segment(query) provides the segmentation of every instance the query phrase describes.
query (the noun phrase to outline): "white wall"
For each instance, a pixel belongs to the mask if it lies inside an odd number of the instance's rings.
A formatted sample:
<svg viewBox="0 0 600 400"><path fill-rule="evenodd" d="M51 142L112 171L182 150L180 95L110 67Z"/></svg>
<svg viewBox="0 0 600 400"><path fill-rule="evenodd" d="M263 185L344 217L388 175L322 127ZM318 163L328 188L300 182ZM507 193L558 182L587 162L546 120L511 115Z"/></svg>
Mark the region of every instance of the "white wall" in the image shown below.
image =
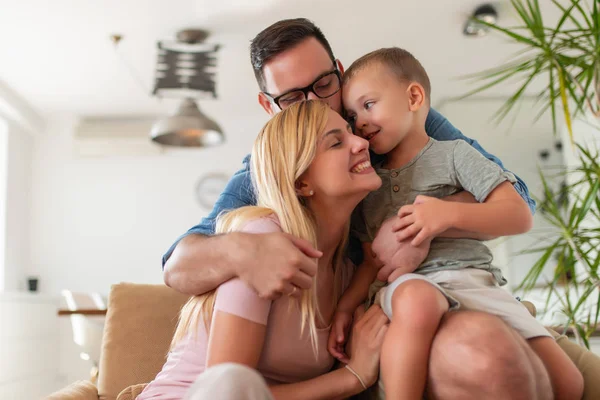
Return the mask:
<svg viewBox="0 0 600 400"><path fill-rule="evenodd" d="M5 253L5 240L6 232L5 228L6 224L6 191L8 168L8 125L5 120L0 117L0 291L5 290L6 275L8 274L3 262Z"/></svg>
<svg viewBox="0 0 600 400"><path fill-rule="evenodd" d="M243 132L247 136L229 134L227 145L203 150L178 150L161 155L99 158L80 158L73 152L73 136L76 119L65 117L50 121L48 132L36 142L34 149L31 225L31 249L32 265L30 273L40 275L42 292L57 293L63 289L78 291L96 291L107 295L111 284L122 281L157 283L162 282L161 257L174 240L203 217L209 210L202 209L194 199L194 186L199 176L212 171L223 171L230 174L240 168L243 157L249 150L261 122L254 120L255 129L248 129L245 124L224 122L226 132ZM249 118L248 126L254 122Z"/></svg>
<svg viewBox="0 0 600 400"><path fill-rule="evenodd" d="M26 272L29 267L29 240L31 192L31 172L33 139L30 135L22 131L16 124L9 122L1 124L0 129L0 232L0 276L0 289L7 291L23 290L26 286Z"/></svg>
<svg viewBox="0 0 600 400"><path fill-rule="evenodd" d="M60 388L65 383L59 379L57 365L60 353L58 343L59 339L58 318L56 314L57 300L54 296L35 295L26 293L0 293L0 361L0 399L22 400L39 399Z"/></svg>
<svg viewBox="0 0 600 400"><path fill-rule="evenodd" d="M14 125L9 126L8 147L9 151L7 160L8 164L6 211L6 247L5 251L6 285L6 290L21 290L26 287L27 273L30 266L30 250L29 239L31 199L33 137Z"/></svg>
<svg viewBox="0 0 600 400"><path fill-rule="evenodd" d="M78 119L73 115L52 115L47 122L47 129L36 138L33 154L30 235L31 273L40 275L41 291L55 293L65 288L77 291L94 291L107 294L111 284L121 281L162 283L161 257L178 236L197 223L209 210L201 209L194 197L194 185L202 174L219 171L231 174L240 168L243 157L250 151L254 138L268 117L256 101L257 89L253 73L248 61L248 35L244 33L218 36L215 41L224 45L219 52L218 99L198 101L202 110L220 124L226 135L226 145L199 150L180 149L160 155L81 158L75 154L73 136ZM166 113L177 105L174 100L164 100L160 108Z"/></svg>

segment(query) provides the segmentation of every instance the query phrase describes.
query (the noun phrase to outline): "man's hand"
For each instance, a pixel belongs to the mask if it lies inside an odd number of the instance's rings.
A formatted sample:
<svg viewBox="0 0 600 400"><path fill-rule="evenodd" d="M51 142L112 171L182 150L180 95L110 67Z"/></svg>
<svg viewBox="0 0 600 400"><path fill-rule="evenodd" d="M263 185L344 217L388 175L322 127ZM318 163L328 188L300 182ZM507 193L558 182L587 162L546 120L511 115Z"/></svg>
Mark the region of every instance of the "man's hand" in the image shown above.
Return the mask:
<svg viewBox="0 0 600 400"><path fill-rule="evenodd" d="M395 216L383 222L372 244L372 250L383 265L379 271L377 277L378 280L391 282L399 276L416 270L419 266L426 258L428 254L430 241L426 241L419 246L413 246L409 240L398 241L398 233L394 232L392 228L399 218Z"/></svg>
<svg viewBox="0 0 600 400"><path fill-rule="evenodd" d="M286 233L279 232L264 234L234 233L230 234L236 242L236 253L231 255L236 266L237 276L256 290L260 297L268 299L276 299L282 295L301 296L302 290L309 289L311 286L318 267L315 258L321 257L322 253L314 248L309 242Z"/></svg>
<svg viewBox="0 0 600 400"><path fill-rule="evenodd" d="M337 309L334 315L328 341L328 349L331 355L342 362L347 363L349 359L345 352L345 346L349 333L353 318L353 312L341 310Z"/></svg>
<svg viewBox="0 0 600 400"><path fill-rule="evenodd" d="M418 246L424 242L430 240L449 229L453 227L452 220L454 212L452 208L453 203L444 201L436 198L421 195L416 197L415 201L412 205L408 205L401 207L398 213L399 218L391 229L395 232L398 232L397 239L401 241L413 238L410 243L414 246Z"/></svg>

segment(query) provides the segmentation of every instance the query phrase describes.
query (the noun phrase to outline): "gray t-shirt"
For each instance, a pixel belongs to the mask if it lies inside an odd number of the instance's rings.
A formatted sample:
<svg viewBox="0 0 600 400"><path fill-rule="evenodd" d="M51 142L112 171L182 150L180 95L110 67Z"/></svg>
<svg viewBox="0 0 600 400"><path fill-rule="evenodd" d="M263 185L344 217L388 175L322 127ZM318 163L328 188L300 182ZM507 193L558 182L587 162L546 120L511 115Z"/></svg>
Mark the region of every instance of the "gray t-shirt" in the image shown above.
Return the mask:
<svg viewBox="0 0 600 400"><path fill-rule="evenodd" d="M427 144L414 159L401 168L390 170L375 166L376 171L382 180L382 187L369 194L357 209L353 217L352 230L362 242L372 242L383 222L390 217L394 216L402 206L413 203L417 195L424 195L437 198L442 198L464 190L470 192L478 202L483 202L492 191L504 181L516 182L514 175L504 170L493 162L487 159L463 140L440 141L430 138ZM491 271L501 285L506 283L499 269L491 265L493 258L491 251L480 240L468 239L437 238L432 241L428 257L415 272L423 274L443 270L459 269L470 267Z"/></svg>

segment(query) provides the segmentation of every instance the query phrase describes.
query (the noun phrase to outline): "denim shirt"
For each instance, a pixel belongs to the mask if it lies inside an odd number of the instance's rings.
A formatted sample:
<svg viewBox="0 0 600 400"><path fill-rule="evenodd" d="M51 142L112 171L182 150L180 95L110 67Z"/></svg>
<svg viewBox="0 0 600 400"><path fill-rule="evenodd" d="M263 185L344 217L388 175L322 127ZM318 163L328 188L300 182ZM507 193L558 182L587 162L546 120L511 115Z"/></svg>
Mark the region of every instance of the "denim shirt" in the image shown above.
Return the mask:
<svg viewBox="0 0 600 400"><path fill-rule="evenodd" d="M180 240L190 234L213 235L215 231L216 218L223 212L249 205L255 205L256 201L253 190L250 172L249 156L245 156L243 168L235 173L218 199L209 215L200 222L178 238L163 257L162 262L163 266ZM439 141L443 141L461 139L467 142L487 158L505 169L501 161L497 158L483 149L477 141L466 137L443 116L432 108L426 118L425 129L429 136ZM515 189L526 202L533 215L537 203L529 196L527 185L517 176L517 181L514 185ZM349 242L349 256L356 266L362 261L362 248L360 242L352 236Z"/></svg>

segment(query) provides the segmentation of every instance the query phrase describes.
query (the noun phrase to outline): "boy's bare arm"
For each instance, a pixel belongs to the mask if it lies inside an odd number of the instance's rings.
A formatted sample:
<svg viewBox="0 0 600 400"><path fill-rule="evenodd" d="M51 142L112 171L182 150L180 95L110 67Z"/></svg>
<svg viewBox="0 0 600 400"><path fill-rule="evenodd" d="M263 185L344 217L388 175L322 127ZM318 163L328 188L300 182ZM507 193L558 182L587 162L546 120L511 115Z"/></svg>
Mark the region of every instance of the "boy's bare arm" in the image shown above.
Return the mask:
<svg viewBox="0 0 600 400"><path fill-rule="evenodd" d="M483 203L472 204L464 203L456 203L452 205L457 211L453 213L452 227L464 231L494 236L507 236L525 233L531 229L533 222L533 218L528 207L510 182L503 182L491 192Z"/></svg>
<svg viewBox="0 0 600 400"><path fill-rule="evenodd" d="M451 228L444 232L437 237L450 238L457 238L474 239L483 241L492 240L498 237L493 235L485 235L480 233L474 232L470 232L454 228ZM457 202L470 204L474 204L478 203L474 196L470 193L464 190L455 194L442 198L442 200L447 201Z"/></svg>
<svg viewBox="0 0 600 400"><path fill-rule="evenodd" d="M527 232L531 228L533 219L528 207L510 183L505 181L492 191L484 202L474 204L450 202L424 196L418 196L414 204L402 207L399 212L399 220L392 229L398 232L398 240L404 240L413 237L412 244L416 246L427 239L438 236L442 233L452 228L484 235L497 236L514 235Z"/></svg>

